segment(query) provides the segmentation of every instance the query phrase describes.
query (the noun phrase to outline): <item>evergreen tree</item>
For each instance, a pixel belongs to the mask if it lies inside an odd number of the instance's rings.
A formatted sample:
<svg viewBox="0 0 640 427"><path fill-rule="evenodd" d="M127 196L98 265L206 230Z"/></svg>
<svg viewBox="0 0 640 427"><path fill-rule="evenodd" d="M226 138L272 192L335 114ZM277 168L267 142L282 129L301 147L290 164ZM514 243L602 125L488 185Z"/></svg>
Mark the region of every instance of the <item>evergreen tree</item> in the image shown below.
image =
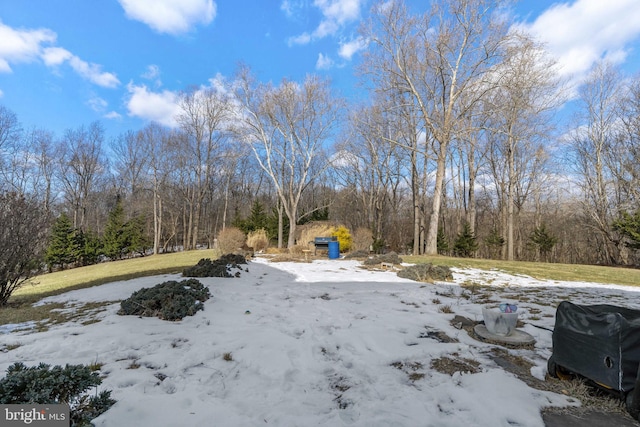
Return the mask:
<svg viewBox="0 0 640 427"><path fill-rule="evenodd" d="M133 218L126 223L123 228L124 237L123 240L126 246L124 249L124 253L137 253L143 256L150 245L149 241L146 237L144 231L145 217L140 215Z"/></svg>
<svg viewBox="0 0 640 427"><path fill-rule="evenodd" d="M79 248L76 236L76 231L73 227L70 219L64 212L55 221L52 228L49 246L47 247L45 255L45 261L49 266L50 270L58 264L63 270L66 264L70 264L76 261Z"/></svg>
<svg viewBox="0 0 640 427"><path fill-rule="evenodd" d="M449 242L446 235L443 227L439 227L437 237L437 250L438 254L442 255L446 255L449 251Z"/></svg>
<svg viewBox="0 0 640 427"><path fill-rule="evenodd" d="M116 205L113 210L109 213L109 217L105 229L103 237L103 251L106 256L113 260L117 259L121 259L127 248L127 237L125 231L125 219L124 211L121 200L118 198Z"/></svg>
<svg viewBox="0 0 640 427"><path fill-rule="evenodd" d="M103 247L102 242L98 235L90 230L84 232L81 230L77 230L76 236L77 246L77 253L76 258L82 266L96 264L99 258L103 253Z"/></svg>
<svg viewBox="0 0 640 427"><path fill-rule="evenodd" d="M501 250L505 243L505 239L499 234L498 230L494 227L491 231L489 235L485 239L485 243L487 244L491 258L497 258Z"/></svg>
<svg viewBox="0 0 640 427"><path fill-rule="evenodd" d="M276 208L274 207L271 215L267 216L266 226L264 227L267 233L270 238L277 238L278 234L278 213ZM289 218L285 215L283 215L283 239L285 243L287 242L289 233Z"/></svg>
<svg viewBox="0 0 640 427"><path fill-rule="evenodd" d="M553 247L557 243L558 239L554 236L546 229L546 225L543 223L533 231L530 237L530 239L533 243L538 249L540 253L542 259L547 260L548 255L551 251Z"/></svg>
<svg viewBox="0 0 640 427"><path fill-rule="evenodd" d="M471 257L477 251L478 247L477 239L472 231L469 223L465 222L461 233L459 233L454 243L453 251L454 255L462 257Z"/></svg>
<svg viewBox="0 0 640 427"><path fill-rule="evenodd" d="M318 208L307 214L303 211L300 217L299 224L304 224L315 221L327 221L329 218L329 210L327 206L323 208Z"/></svg>
<svg viewBox="0 0 640 427"><path fill-rule="evenodd" d="M640 209L632 215L626 212L622 212L620 218L613 222L612 226L613 230L617 231L627 238L626 245L633 249L640 249Z"/></svg>

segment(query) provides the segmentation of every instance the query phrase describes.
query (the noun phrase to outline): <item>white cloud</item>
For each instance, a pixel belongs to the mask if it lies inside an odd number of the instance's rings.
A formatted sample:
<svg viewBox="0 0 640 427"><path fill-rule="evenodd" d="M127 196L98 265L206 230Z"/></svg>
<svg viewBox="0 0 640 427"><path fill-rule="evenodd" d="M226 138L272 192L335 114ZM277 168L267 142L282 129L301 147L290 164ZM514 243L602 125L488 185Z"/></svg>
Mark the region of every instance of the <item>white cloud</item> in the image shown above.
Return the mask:
<svg viewBox="0 0 640 427"><path fill-rule="evenodd" d="M41 56L42 59L47 66L57 66L61 64L66 61L70 60L73 55L67 50L63 48L59 47L51 47L43 49Z"/></svg>
<svg viewBox="0 0 640 427"><path fill-rule="evenodd" d="M10 63L20 63L31 62L38 59L41 53L41 46L45 43L52 43L56 41L56 34L52 31L47 29L25 30L16 30L0 22L0 72L12 72Z"/></svg>
<svg viewBox="0 0 640 427"><path fill-rule="evenodd" d="M70 57L69 63L76 73L95 84L102 87L113 88L119 86L120 82L115 74L101 71L101 66L93 63L88 63L75 56Z"/></svg>
<svg viewBox="0 0 640 427"><path fill-rule="evenodd" d="M49 47L42 50L41 58L48 67L57 67L67 62L75 72L83 78L101 87L114 88L119 86L120 82L115 74L108 72L103 72L100 65L86 62L65 49L60 47Z"/></svg>
<svg viewBox="0 0 640 427"><path fill-rule="evenodd" d="M97 112L102 112L106 109L108 105L107 101L97 96L93 96L95 97L90 98L88 102L88 104L92 110L96 111Z"/></svg>
<svg viewBox="0 0 640 427"><path fill-rule="evenodd" d="M104 118L108 119L117 120L121 118L122 117L121 114L118 113L114 111L112 111L104 115Z"/></svg>
<svg viewBox="0 0 640 427"><path fill-rule="evenodd" d="M305 33L292 37L288 39L288 44L289 46L296 45L303 45L308 44L311 40L311 35L305 32Z"/></svg>
<svg viewBox="0 0 640 427"><path fill-rule="evenodd" d="M295 8L295 4L289 0L283 0L281 4L280 9L284 12L287 17L292 17L294 14Z"/></svg>
<svg viewBox="0 0 640 427"><path fill-rule="evenodd" d="M67 62L77 74L97 85L111 88L116 87L120 83L115 74L102 71L100 65L86 62L62 47L52 46L44 46L56 42L56 34L48 29L26 30L17 30L5 25L0 22L0 72L12 72L11 63L31 62L41 59L47 67L57 67Z"/></svg>
<svg viewBox="0 0 640 427"><path fill-rule="evenodd" d="M147 70L142 75L142 77L148 80L153 80L157 79L160 75L160 70L158 66L153 64L152 64L148 66L147 65Z"/></svg>
<svg viewBox="0 0 640 427"><path fill-rule="evenodd" d="M334 64L333 60L327 56L320 53L317 60L316 65L316 69L325 70L332 68Z"/></svg>
<svg viewBox="0 0 640 427"><path fill-rule="evenodd" d="M177 127L176 116L180 111L178 103L178 95L174 92L166 90L159 92L155 92L149 91L145 85L138 85L130 84L127 86L130 96L127 105L129 115L151 121L155 121L166 126L173 127Z"/></svg>
<svg viewBox="0 0 640 427"><path fill-rule="evenodd" d="M4 95L4 92L0 89L0 97L1 99Z"/></svg>
<svg viewBox="0 0 640 427"><path fill-rule="evenodd" d="M356 53L366 48L367 42L363 38L359 37L351 41L341 44L338 52L339 56L347 60L351 60L352 56Z"/></svg>
<svg viewBox="0 0 640 427"><path fill-rule="evenodd" d="M591 0L578 0L571 3L559 3L552 6L538 17L533 23L516 25L516 29L527 31L547 44L548 49L557 59L561 75L579 81L598 60L605 59L614 63L621 63L626 60L630 43L640 38L640 3L636 0L617 0L613 1Z"/></svg>
<svg viewBox="0 0 640 427"><path fill-rule="evenodd" d="M162 82L160 78L161 73L159 67L156 65L152 64L148 66L146 71L140 76L143 78L150 81L153 81L155 86L157 87L161 87L162 86Z"/></svg>
<svg viewBox="0 0 640 427"><path fill-rule="evenodd" d="M93 96L95 97L90 98L87 103L91 109L98 113L102 114L103 117L107 119L119 119L123 116L115 111L106 112L108 107L108 102L105 100L97 96Z"/></svg>
<svg viewBox="0 0 640 427"><path fill-rule="evenodd" d="M175 35L190 31L195 25L200 24L206 25L213 21L216 15L217 10L216 3L212 0L118 0L125 11L127 17L144 23L153 29L161 33L166 33Z"/></svg>
<svg viewBox="0 0 640 427"><path fill-rule="evenodd" d="M323 18L316 29L310 34L306 33L289 39L289 45L296 44L306 44L311 41L334 35L344 26L359 19L361 10L365 0L314 0L313 5L321 11ZM287 13L291 13L291 2L285 1L281 7Z"/></svg>

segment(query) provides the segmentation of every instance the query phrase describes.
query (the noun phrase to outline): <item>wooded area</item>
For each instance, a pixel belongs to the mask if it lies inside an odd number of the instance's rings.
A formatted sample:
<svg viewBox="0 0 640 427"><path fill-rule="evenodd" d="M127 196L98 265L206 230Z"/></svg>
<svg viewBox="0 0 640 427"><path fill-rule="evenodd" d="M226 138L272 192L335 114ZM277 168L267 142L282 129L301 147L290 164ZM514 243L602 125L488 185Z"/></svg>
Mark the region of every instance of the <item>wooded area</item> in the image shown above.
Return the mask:
<svg viewBox="0 0 640 427"><path fill-rule="evenodd" d="M71 230L83 255L72 262L89 263L99 259L213 246L217 235L232 224L248 231L265 227L275 247L296 246L296 226L310 220L326 219L354 230L371 229L374 250L419 254L441 253L501 259L596 264L637 265L640 242L639 186L640 172L640 78L625 76L607 63L599 63L579 89L564 86L542 44L512 29L496 9L503 2L490 0L437 1L425 15L411 14L401 0L377 3L361 34L370 44L357 72L368 91L368 102L356 104L335 94L329 81L312 74L303 81L260 82L248 66L239 66L236 75L218 79L209 87L188 88L181 94L176 129L153 123L108 139L101 123L79 124L60 135L39 128L25 129L11 109L0 105L0 191L24 198L10 206L19 218L26 200L36 203L48 220L50 235L65 236ZM571 123L558 123L556 115L570 100L576 109ZM106 241L117 239L128 226L126 251L109 251ZM455 245L467 239L472 247Z"/></svg>

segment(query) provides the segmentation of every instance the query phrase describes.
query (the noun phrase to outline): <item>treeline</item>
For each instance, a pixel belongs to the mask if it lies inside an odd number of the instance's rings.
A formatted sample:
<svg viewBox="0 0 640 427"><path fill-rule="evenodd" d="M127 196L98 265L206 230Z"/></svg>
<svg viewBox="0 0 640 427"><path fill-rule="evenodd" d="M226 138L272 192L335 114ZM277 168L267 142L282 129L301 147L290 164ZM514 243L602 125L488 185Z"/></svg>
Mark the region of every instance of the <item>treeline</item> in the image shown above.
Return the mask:
<svg viewBox="0 0 640 427"><path fill-rule="evenodd" d="M216 237L225 227L237 226L247 231L265 228L275 247L295 247L299 225L312 220L328 220L353 229L371 229L375 249L417 254L437 253L488 258L598 264L637 265L640 231L638 196L640 173L640 79L620 75L620 71L607 64L598 64L576 92L567 91L544 47L524 34L515 33L488 0L443 1L422 16L409 11L401 0L376 5L362 34L370 43L358 73L371 92L367 104L353 105L336 95L328 81L313 75L300 82L284 80L278 84L260 82L247 67L209 87L190 89L180 95L176 129L153 123L108 139L100 123L83 124L58 136L42 129L23 129L12 110L0 106L0 190L34 198L48 219L47 265L60 266L214 245ZM558 124L553 118L570 97L576 113L570 125Z"/></svg>

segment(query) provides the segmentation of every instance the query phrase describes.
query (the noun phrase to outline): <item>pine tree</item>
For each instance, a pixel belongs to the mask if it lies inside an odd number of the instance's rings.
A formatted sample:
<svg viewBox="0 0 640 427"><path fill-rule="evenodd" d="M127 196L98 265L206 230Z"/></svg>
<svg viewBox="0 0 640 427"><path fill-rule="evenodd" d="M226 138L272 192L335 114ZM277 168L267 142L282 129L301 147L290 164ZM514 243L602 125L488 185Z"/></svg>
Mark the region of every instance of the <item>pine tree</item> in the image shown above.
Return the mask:
<svg viewBox="0 0 640 427"><path fill-rule="evenodd" d="M549 232L546 228L545 222L543 223L533 231L530 237L530 239L538 249L542 258L546 260L553 247L557 243L558 239Z"/></svg>
<svg viewBox="0 0 640 427"><path fill-rule="evenodd" d="M118 198L116 205L109 215L108 221L105 227L103 238L103 251L106 256L113 260L122 258L127 246L127 237L124 229L125 225L124 215L124 211L121 200Z"/></svg>
<svg viewBox="0 0 640 427"><path fill-rule="evenodd" d="M266 229L267 223L267 215L264 210L264 206L257 200L255 200L252 206L249 218L247 220L250 229L242 230L246 233L251 231L255 231L261 229Z"/></svg>
<svg viewBox="0 0 640 427"><path fill-rule="evenodd" d="M140 215L133 218L126 223L123 230L124 236L123 240L126 246L124 249L125 253L137 253L143 256L150 245L149 241L146 237L144 231L145 217Z"/></svg>
<svg viewBox="0 0 640 427"><path fill-rule="evenodd" d="M620 218L613 222L612 227L613 229L621 234L628 239L626 243L627 246L633 249L640 249L640 209L632 215L626 212L622 212Z"/></svg>
<svg viewBox="0 0 640 427"><path fill-rule="evenodd" d="M465 222L463 227L463 231L459 233L456 239L454 244L453 251L454 255L462 257L471 257L477 251L478 247L477 239L472 231L469 223Z"/></svg>
<svg viewBox="0 0 640 427"><path fill-rule="evenodd" d="M494 227L491 231L489 235L485 238L485 242L488 247L491 258L497 258L501 250L505 243L505 239L499 234L498 229Z"/></svg>
<svg viewBox="0 0 640 427"><path fill-rule="evenodd" d="M79 247L76 236L77 234L73 227L70 218L63 212L55 221L52 228L49 246L47 247L45 255L45 261L49 266L50 270L58 264L63 270L66 264L70 264L77 261Z"/></svg>
<svg viewBox="0 0 640 427"><path fill-rule="evenodd" d="M96 264L103 253L103 247L102 242L98 235L90 230L84 232L81 230L77 230L76 236L77 246L77 259L82 266Z"/></svg>
<svg viewBox="0 0 640 427"><path fill-rule="evenodd" d="M443 227L439 227L437 237L437 250L438 254L442 255L446 255L448 252L450 248L449 247L449 242L446 235Z"/></svg>

